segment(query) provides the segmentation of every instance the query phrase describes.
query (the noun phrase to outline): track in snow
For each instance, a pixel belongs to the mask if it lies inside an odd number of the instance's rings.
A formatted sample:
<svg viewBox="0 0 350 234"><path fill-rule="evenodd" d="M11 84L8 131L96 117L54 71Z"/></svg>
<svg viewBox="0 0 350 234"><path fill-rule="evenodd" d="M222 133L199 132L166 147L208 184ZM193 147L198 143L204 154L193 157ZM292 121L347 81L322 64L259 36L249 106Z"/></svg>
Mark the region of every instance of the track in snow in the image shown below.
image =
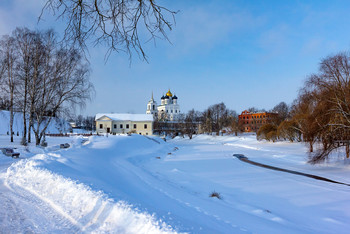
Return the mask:
<svg viewBox="0 0 350 234"><path fill-rule="evenodd" d="M327 182L338 184L347 185L345 186L350 186L350 184L345 183L336 181L323 177L311 174L305 173L287 169L276 167L264 164L249 160L248 158L242 155L234 154L233 156L237 158L241 161L257 166L273 170L280 171L297 175L299 175Z"/></svg>
<svg viewBox="0 0 350 234"><path fill-rule="evenodd" d="M12 184L10 185L6 184L3 179L0 179L0 222L0 233L46 233L53 232L74 233L79 232L79 228L74 225L60 214L48 204L24 189Z"/></svg>

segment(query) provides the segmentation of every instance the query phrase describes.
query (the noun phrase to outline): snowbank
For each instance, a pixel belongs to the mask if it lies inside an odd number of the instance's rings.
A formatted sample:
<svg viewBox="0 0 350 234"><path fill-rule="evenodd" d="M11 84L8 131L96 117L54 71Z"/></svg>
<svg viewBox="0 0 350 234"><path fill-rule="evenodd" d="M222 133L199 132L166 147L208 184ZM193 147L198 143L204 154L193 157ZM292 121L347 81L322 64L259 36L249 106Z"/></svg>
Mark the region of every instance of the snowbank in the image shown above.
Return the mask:
<svg viewBox="0 0 350 234"><path fill-rule="evenodd" d="M93 191L89 186L85 185L51 172L45 169L41 169L37 167L41 162L46 161L59 160L60 156L56 154L51 153L37 155L30 159L20 161L10 167L7 171L5 179L7 186L11 187L15 186L19 186L48 203L53 207L63 216L76 226L83 232L104 233L173 233L174 231L162 221L157 221L154 216L137 210L123 201L116 202L109 198L101 191Z"/></svg>

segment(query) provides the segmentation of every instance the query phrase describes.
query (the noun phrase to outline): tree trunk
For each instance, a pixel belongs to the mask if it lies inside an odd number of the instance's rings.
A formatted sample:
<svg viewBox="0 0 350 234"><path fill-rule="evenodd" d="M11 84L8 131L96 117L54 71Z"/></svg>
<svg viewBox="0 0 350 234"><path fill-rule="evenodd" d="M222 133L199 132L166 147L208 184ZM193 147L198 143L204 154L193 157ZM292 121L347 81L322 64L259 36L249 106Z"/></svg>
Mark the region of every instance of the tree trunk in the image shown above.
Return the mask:
<svg viewBox="0 0 350 234"><path fill-rule="evenodd" d="M309 143L309 148L311 154L313 151L313 141L310 140Z"/></svg>
<svg viewBox="0 0 350 234"><path fill-rule="evenodd" d="M12 86L10 90L11 94L10 92L10 129L11 142L15 141L13 139L13 129L14 115L13 106L14 100L13 102L14 96L14 92L13 94L14 90Z"/></svg>
<svg viewBox="0 0 350 234"><path fill-rule="evenodd" d="M11 142L15 141L13 139L13 106L11 103L10 112L10 134ZM12 93L11 96L13 96Z"/></svg>
<svg viewBox="0 0 350 234"><path fill-rule="evenodd" d="M31 124L32 124L29 120L28 133L28 143L32 142L31 141L31 131L32 127Z"/></svg>
<svg viewBox="0 0 350 234"><path fill-rule="evenodd" d="M31 131L33 127L33 111L31 110L30 114L29 115L29 119L28 134L28 143L32 142L31 141ZM32 109L32 107L30 108Z"/></svg>
<svg viewBox="0 0 350 234"><path fill-rule="evenodd" d="M26 76L25 81L24 93L23 108L23 136L22 141L21 143L25 145L26 144L27 130L26 111L27 107L26 103L27 105L27 87L28 83L27 85L28 78Z"/></svg>
<svg viewBox="0 0 350 234"><path fill-rule="evenodd" d="M41 141L40 136L40 135L35 133L36 146L40 145L40 139Z"/></svg>
<svg viewBox="0 0 350 234"><path fill-rule="evenodd" d="M346 146L346 158L349 158L349 154L350 150L349 147L349 143L347 143Z"/></svg>
<svg viewBox="0 0 350 234"><path fill-rule="evenodd" d="M23 110L23 133L22 140L21 144L26 145L27 128L26 115L26 106L24 103Z"/></svg>

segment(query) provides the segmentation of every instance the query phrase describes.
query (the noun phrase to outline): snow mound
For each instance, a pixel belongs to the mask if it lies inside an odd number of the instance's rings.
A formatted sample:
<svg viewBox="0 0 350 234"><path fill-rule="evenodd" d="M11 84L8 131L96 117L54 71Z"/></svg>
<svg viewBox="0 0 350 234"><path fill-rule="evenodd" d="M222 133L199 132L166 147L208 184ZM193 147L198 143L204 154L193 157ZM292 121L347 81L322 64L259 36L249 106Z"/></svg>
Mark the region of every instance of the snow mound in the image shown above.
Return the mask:
<svg viewBox="0 0 350 234"><path fill-rule="evenodd" d="M137 210L123 201L116 202L109 198L101 191L96 192L89 187L85 185L51 172L49 170L37 168L40 164L38 160L46 159L50 160L50 157L58 157L53 154L43 154L33 157L32 159L22 160L9 167L5 175L5 182L8 187L20 187L40 198L47 203L66 219L83 232L102 233L176 233L173 229L162 221L157 221L153 215Z"/></svg>

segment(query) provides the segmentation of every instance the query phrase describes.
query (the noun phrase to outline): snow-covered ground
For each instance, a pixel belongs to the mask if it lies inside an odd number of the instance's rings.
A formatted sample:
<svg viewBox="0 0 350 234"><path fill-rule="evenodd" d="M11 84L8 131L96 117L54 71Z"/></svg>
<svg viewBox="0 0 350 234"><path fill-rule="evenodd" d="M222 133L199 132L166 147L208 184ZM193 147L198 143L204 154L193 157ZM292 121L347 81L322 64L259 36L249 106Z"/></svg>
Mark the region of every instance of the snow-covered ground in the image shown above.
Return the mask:
<svg viewBox="0 0 350 234"><path fill-rule="evenodd" d="M307 164L307 149L303 144L284 142L272 143L256 141L255 136L248 135L237 137L229 136L217 137L202 135L196 136L192 139L176 138L167 142L155 137L133 136L117 136L84 138L80 137L47 138L49 145L46 149L30 146L25 148L18 145L19 137L13 144L21 154L20 159L13 159L0 154L0 208L0 230L5 233L30 232L41 233L58 232L133 233L155 233L178 232L203 233L348 233L350 226L350 187L254 166L243 162L232 156L234 154L244 154L252 160L271 165L317 175L345 183L350 183L350 166L348 161L334 160L326 164L314 166ZM0 147L9 145L7 136L0 136ZM59 149L59 143L68 143L73 146L68 149ZM220 194L221 199L208 196L215 191Z"/></svg>

